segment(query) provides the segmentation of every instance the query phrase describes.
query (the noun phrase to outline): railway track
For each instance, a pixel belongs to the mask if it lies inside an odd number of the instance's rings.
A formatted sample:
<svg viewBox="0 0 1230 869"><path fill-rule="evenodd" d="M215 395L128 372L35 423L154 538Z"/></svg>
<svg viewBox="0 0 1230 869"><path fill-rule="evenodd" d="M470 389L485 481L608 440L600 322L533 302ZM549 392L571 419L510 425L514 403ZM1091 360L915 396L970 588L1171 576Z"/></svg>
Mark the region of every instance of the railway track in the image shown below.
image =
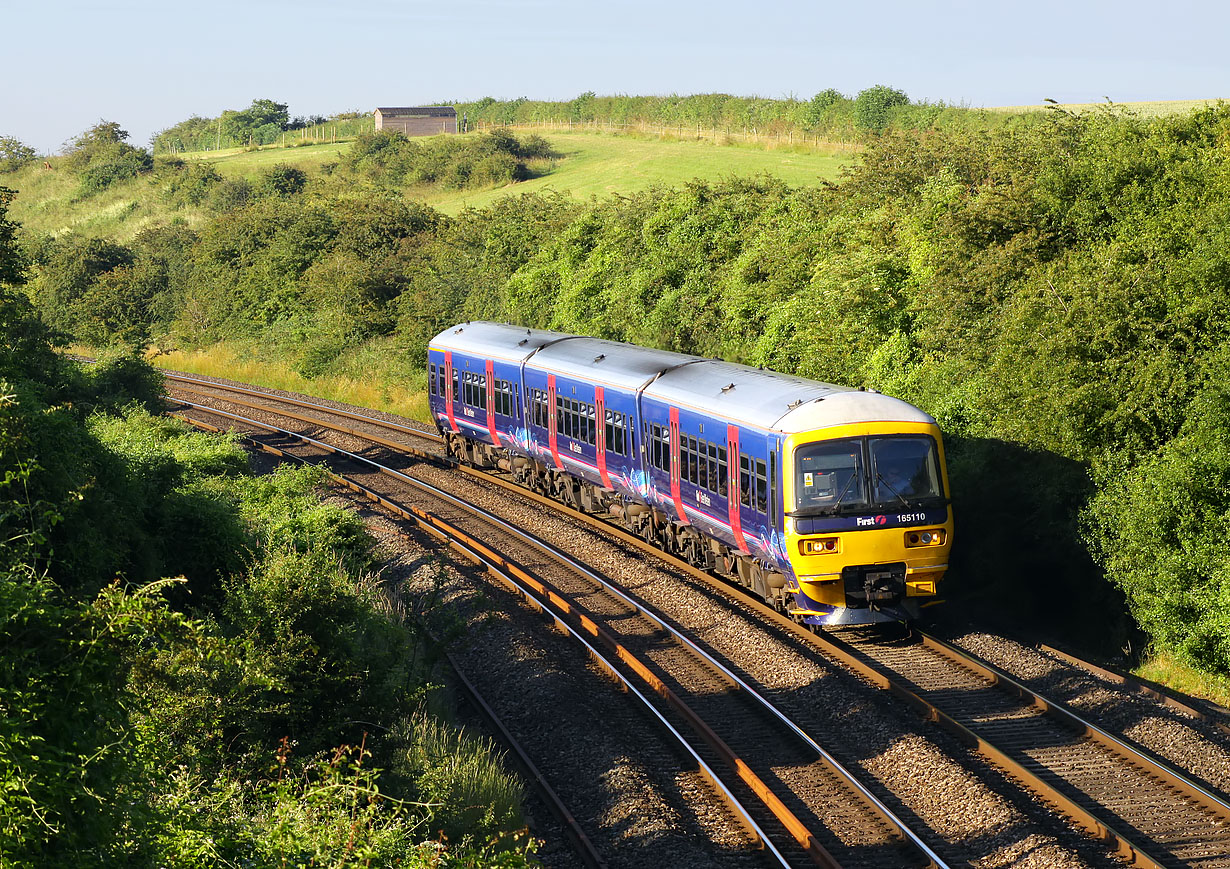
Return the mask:
<svg viewBox="0 0 1230 869"><path fill-rule="evenodd" d="M881 637L855 636L844 648L913 694L939 720L1002 764L1013 775L1095 835L1109 839L1125 859L1139 865L1230 867L1230 806L1218 795L1144 750L1112 735L973 656L922 632L904 641L886 644Z"/></svg>
<svg viewBox="0 0 1230 869"><path fill-rule="evenodd" d="M1067 723L1056 723L1041 713L1061 706L1024 693L1025 689L976 661L957 664L953 649L941 653L930 639L901 645L855 638L851 644L828 643L766 609L757 618L793 634L793 641L856 670L868 681L906 699L929 719L941 722L961 741L1010 778L1037 794L1132 863L1160 866L1230 866L1230 828L1220 796L1148 756L1130 759L1136 748L1125 743L1111 750L1102 737L1089 737L1089 724L1065 719L1062 710L1055 713ZM327 416L343 416L326 407L310 408L299 420L381 443L389 449L430 455L435 433L392 429L383 420L346 415L347 423L326 423ZM651 672L672 689L687 680L669 664L659 635L643 624L624 639L653 651ZM578 593L615 624L634 620L592 588ZM281 397L266 396L250 400L272 413L287 415L271 408ZM703 575L659 552L656 557L673 564L676 569L700 579ZM625 543L639 547L640 541L607 527L606 532L625 538ZM716 681L701 696L730 692ZM189 387L205 393L220 386L198 383ZM754 733L757 724L744 724L731 729ZM739 590L727 586L721 594L739 596ZM376 429L396 434L381 441ZM823 810L815 809L812 816L823 817Z"/></svg>
<svg viewBox="0 0 1230 869"><path fill-rule="evenodd" d="M302 436L311 453L327 450L372 467L413 487L419 497L435 503L428 509L403 512L449 538L450 544L477 560L579 639L595 659L643 702L685 748L780 865L859 866L946 866L928 847L817 744L752 689L677 630L618 591L608 580L540 540L453 496L366 459ZM224 411L192 405L194 411L269 428ZM635 683L658 697L652 704ZM681 724L690 728L694 736L684 739ZM276 448L288 455L299 454L285 445ZM741 737L743 743L736 749L728 740ZM720 765L728 771L724 774L713 772ZM598 651L591 639L606 649Z"/></svg>

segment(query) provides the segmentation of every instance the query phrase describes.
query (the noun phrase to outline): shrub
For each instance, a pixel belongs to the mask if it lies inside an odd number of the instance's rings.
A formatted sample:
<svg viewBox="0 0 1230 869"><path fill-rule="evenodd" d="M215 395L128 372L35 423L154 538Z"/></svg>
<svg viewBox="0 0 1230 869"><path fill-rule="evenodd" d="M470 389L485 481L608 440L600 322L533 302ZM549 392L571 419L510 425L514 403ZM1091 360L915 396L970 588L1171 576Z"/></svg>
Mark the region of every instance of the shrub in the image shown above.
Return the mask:
<svg viewBox="0 0 1230 869"><path fill-rule="evenodd" d="M160 186L162 196L175 207L200 206L207 202L215 190L224 180L212 164L202 161L194 161L188 162L172 158L159 158L154 181Z"/></svg>
<svg viewBox="0 0 1230 869"><path fill-rule="evenodd" d="M1161 650L1172 652L1184 661L1209 672L1230 673L1230 541L1230 387L1226 378L1230 368L1223 360L1191 408L1178 435L1153 455L1111 476L1090 504L1088 535L1110 578L1126 594L1133 616Z"/></svg>
<svg viewBox="0 0 1230 869"><path fill-rule="evenodd" d="M854 101L854 116L857 126L861 129L880 133L888 126L890 108L909 105L909 98L904 92L882 85L878 85L859 92Z"/></svg>
<svg viewBox="0 0 1230 869"><path fill-rule="evenodd" d="M35 150L14 137L8 136L0 136L0 174L15 172L34 162L37 156Z"/></svg>
<svg viewBox="0 0 1230 869"><path fill-rule="evenodd" d="M308 175L302 170L286 164L277 164L262 174L258 187L261 195L272 196L287 196L301 193L307 183Z"/></svg>

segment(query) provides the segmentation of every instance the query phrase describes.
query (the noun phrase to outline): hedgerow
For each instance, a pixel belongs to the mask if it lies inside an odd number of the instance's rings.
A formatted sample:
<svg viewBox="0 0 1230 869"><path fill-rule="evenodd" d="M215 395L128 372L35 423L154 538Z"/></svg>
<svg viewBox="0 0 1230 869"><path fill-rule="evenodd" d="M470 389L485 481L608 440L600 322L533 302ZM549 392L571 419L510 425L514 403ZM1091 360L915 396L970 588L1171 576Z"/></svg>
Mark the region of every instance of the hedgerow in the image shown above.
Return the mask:
<svg viewBox="0 0 1230 869"><path fill-rule="evenodd" d="M254 478L236 442L194 432L161 416L158 372L129 353L86 369L53 352L52 334L17 288L25 273L16 268L0 275L0 659L0 865L16 867L263 865L381 866L528 865L533 843L522 839L518 788L487 748L462 740L407 770L404 753L441 727L420 712L428 690L429 635L395 615L380 593L372 542L354 515L319 502L320 473L297 469ZM498 817L471 818L468 804L448 800L454 759L482 771L483 786L466 797L502 807ZM453 843L436 840L439 829L456 831Z"/></svg>

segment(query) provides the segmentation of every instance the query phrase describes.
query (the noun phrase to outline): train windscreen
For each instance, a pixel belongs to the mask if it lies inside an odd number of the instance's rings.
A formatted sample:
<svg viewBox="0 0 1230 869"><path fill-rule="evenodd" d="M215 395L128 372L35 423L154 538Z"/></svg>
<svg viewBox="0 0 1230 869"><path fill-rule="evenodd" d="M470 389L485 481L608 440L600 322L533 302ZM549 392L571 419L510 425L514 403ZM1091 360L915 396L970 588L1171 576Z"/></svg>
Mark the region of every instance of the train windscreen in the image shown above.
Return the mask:
<svg viewBox="0 0 1230 869"><path fill-rule="evenodd" d="M862 438L848 438L811 443L798 448L795 452L794 513L819 512L867 503Z"/></svg>
<svg viewBox="0 0 1230 869"><path fill-rule="evenodd" d="M874 503L882 505L909 504L943 497L935 444L931 437L869 437L870 466Z"/></svg>

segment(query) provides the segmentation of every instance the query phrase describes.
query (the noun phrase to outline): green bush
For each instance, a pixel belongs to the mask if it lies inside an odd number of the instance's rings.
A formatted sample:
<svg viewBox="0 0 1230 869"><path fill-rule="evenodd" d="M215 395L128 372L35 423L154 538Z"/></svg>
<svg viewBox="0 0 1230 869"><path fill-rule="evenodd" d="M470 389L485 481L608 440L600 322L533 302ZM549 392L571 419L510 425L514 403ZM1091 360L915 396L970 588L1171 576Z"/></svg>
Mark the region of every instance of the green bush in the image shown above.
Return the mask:
<svg viewBox="0 0 1230 869"><path fill-rule="evenodd" d="M1177 436L1152 455L1111 475L1092 501L1087 532L1111 580L1125 593L1133 616L1156 644L1202 670L1230 674L1230 507L1230 369L1223 354L1207 385L1193 402Z"/></svg>
<svg viewBox="0 0 1230 869"><path fill-rule="evenodd" d="M308 181L308 176L302 169L286 164L276 164L262 174L258 187L260 194L267 196L290 196L302 192Z"/></svg>
<svg viewBox="0 0 1230 869"><path fill-rule="evenodd" d="M15 172L36 161L37 155L35 150L14 137L8 136L0 136L0 174Z"/></svg>
<svg viewBox="0 0 1230 869"><path fill-rule="evenodd" d="M159 157L156 161L156 169L153 181L158 187L163 198L178 208L189 206L199 207L206 203L219 185L223 183L223 178L210 162L198 161L185 161L174 158Z"/></svg>
<svg viewBox="0 0 1230 869"><path fill-rule="evenodd" d="M889 124L890 112L893 108L910 104L909 97L902 91L883 85L878 85L859 92L854 101L854 117L856 125L861 129L877 132L882 132Z"/></svg>
<svg viewBox="0 0 1230 869"><path fill-rule="evenodd" d="M339 161L335 174L366 179L379 184L392 186L437 184L453 188L498 186L531 177L532 172L527 160L540 160L553 156L549 145L541 137L531 136L522 141L506 130L496 129L482 136L465 138L444 136L413 140L396 131L380 131L359 136L353 146Z"/></svg>

